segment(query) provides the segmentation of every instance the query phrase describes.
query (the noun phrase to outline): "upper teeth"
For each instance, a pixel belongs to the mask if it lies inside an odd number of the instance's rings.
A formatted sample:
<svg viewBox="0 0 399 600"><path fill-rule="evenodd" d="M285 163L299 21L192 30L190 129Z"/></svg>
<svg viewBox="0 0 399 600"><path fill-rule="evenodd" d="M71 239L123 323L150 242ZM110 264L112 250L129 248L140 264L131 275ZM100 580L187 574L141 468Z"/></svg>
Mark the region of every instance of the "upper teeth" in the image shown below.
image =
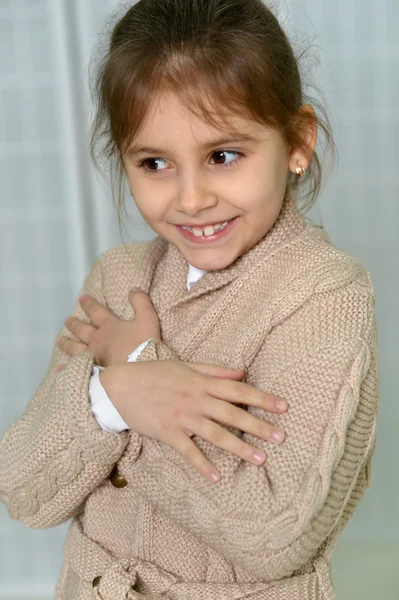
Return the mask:
<svg viewBox="0 0 399 600"><path fill-rule="evenodd" d="M215 231L219 231L227 226L230 221L225 221L224 223L212 226L208 226L203 229L197 228L191 228L186 226L182 226L183 228L184 229L189 231L193 233L196 237L200 237L204 235L209 236L214 235Z"/></svg>

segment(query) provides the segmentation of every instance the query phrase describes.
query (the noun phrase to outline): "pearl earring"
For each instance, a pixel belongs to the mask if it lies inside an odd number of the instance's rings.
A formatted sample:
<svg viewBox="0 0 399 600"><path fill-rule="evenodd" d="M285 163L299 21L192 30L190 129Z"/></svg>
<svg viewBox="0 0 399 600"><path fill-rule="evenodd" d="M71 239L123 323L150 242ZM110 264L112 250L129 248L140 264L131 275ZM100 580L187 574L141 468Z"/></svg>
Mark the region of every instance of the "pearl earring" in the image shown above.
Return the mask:
<svg viewBox="0 0 399 600"><path fill-rule="evenodd" d="M297 160L297 165L298 165L296 169L296 173L301 177L303 177L305 173L305 170L301 164L299 160Z"/></svg>

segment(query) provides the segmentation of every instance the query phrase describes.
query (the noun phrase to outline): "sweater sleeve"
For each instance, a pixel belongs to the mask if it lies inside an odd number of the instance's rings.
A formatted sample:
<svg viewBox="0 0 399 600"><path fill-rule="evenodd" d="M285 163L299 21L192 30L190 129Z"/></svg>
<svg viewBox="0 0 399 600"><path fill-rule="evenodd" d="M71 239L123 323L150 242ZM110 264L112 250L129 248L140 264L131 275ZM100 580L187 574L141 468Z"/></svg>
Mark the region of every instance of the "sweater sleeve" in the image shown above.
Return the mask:
<svg viewBox="0 0 399 600"><path fill-rule="evenodd" d="M247 383L263 391L275 394L287 400L290 409L280 416L249 406L247 411L284 429L286 440L278 446L244 432L238 434L243 440L265 451L267 458L262 466L252 464L194 435L193 440L211 463L222 473L220 483L211 484L173 449L156 441L145 438L137 472L136 490L157 509L229 560L263 581L287 577L307 563L345 515L354 511L370 482L370 462L375 444L378 391L378 370L373 290L355 281L342 288L316 294L297 311L270 330L248 370ZM143 354L139 360L151 360L174 357L164 344L158 343L147 359ZM361 491L355 487L358 480L364 482ZM232 432L238 430L224 426Z"/></svg>
<svg viewBox="0 0 399 600"><path fill-rule="evenodd" d="M19 520L31 528L47 528L60 524L81 511L85 499L109 474L123 452L131 436L138 438L131 443L141 444L141 438L133 432L111 433L102 430L92 414L89 403L89 384L95 359L91 351L70 358L54 344L51 360L46 373L24 412L6 431L0 443L0 499L5 505L11 518ZM102 292L101 256L93 263L78 297L84 293L90 294L102 304L106 304ZM85 322L90 322L77 299L72 314ZM58 333L77 340L65 326ZM54 372L57 366L66 363L66 367L59 373Z"/></svg>

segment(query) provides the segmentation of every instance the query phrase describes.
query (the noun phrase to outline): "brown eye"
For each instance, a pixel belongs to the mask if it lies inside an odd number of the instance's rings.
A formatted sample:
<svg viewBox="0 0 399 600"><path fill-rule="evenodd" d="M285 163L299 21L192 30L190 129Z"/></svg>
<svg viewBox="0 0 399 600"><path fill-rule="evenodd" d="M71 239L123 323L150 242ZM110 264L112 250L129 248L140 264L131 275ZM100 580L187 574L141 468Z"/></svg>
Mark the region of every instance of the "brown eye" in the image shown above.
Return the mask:
<svg viewBox="0 0 399 600"><path fill-rule="evenodd" d="M158 159L147 159L141 163L141 166L148 165L144 168L146 168L151 171L156 171L156 164ZM155 165L155 168L154 169L150 167L154 167ZM149 166L150 168L147 167Z"/></svg>
<svg viewBox="0 0 399 600"><path fill-rule="evenodd" d="M149 164L156 167L158 162L163 162L163 159L155 157L150 157L140 162L138 165L145 173L151 175L151 174L155 174L164 170L166 169L149 168L145 165Z"/></svg>
<svg viewBox="0 0 399 600"><path fill-rule="evenodd" d="M225 158L223 155L225 155L225 152L221 151L216 151L218 152L215 152L213 156L219 156L219 159L220 157ZM218 160L216 160L216 164L219 164Z"/></svg>
<svg viewBox="0 0 399 600"><path fill-rule="evenodd" d="M214 162L216 163L213 163L222 167L230 167L235 165L243 156L245 155L240 152L232 150L222 150L220 151L215 151L212 156L215 157L213 156L219 157L219 159ZM237 158L227 163L225 159L223 162L223 158L226 159L226 155L230 155L229 154L234 156ZM222 157L222 162L219 162L220 157L221 159Z"/></svg>

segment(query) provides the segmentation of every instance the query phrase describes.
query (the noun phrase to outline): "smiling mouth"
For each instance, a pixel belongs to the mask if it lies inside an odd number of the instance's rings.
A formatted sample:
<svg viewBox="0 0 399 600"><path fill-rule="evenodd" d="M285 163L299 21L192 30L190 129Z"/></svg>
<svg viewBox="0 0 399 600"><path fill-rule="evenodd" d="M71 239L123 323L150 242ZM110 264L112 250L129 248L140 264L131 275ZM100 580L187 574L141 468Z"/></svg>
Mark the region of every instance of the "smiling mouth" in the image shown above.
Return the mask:
<svg viewBox="0 0 399 600"><path fill-rule="evenodd" d="M203 227L194 227L182 226L183 230L189 231L198 237L200 237L204 235L207 236L213 235L217 232L223 230L230 223L232 219L214 225L210 225Z"/></svg>
<svg viewBox="0 0 399 600"><path fill-rule="evenodd" d="M186 226L182 226L178 225L176 226L182 235L188 239L192 241L196 241L200 242L208 240L212 241L220 238L227 234L235 224L239 217L235 217L216 226L207 226L202 229L197 227L191 228Z"/></svg>

